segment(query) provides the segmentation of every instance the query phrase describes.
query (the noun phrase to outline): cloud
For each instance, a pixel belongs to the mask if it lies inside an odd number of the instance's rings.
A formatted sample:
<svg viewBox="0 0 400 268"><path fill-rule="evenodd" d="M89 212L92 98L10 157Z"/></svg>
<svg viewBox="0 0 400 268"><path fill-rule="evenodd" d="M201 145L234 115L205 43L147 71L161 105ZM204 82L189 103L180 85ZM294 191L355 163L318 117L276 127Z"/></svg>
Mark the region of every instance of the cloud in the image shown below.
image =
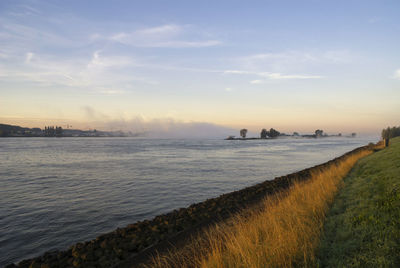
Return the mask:
<svg viewBox="0 0 400 268"><path fill-rule="evenodd" d="M246 69L254 69L252 70L261 69L267 69L277 71L285 71L292 68L297 65L303 65L307 63L314 63L317 61L317 57L307 52L288 51L288 52L269 53L265 53L255 54L243 57L239 57L237 60L238 64L242 66Z"/></svg>
<svg viewBox="0 0 400 268"><path fill-rule="evenodd" d="M238 57L231 59L232 64L239 70L245 70L255 72L260 72L260 70L267 70L273 73L297 73L308 72L316 69L320 70L331 65L344 64L348 64L352 62L356 59L356 54L352 53L347 50L328 50L326 51L314 51L310 52L306 51L288 51L272 53L261 53Z"/></svg>
<svg viewBox="0 0 400 268"><path fill-rule="evenodd" d="M249 82L252 84L259 84L263 83L263 80L253 80Z"/></svg>
<svg viewBox="0 0 400 268"><path fill-rule="evenodd" d="M182 27L178 25L172 24L166 24L168 25L163 25L155 27L142 29L137 31L136 32L136 33L144 35L163 35L167 34L168 35L172 34L175 35L181 32L182 32Z"/></svg>
<svg viewBox="0 0 400 268"><path fill-rule="evenodd" d="M224 75L240 75L250 77L249 84L260 84L268 82L270 80L298 80L321 79L327 77L314 72L322 72L325 70L329 71L333 68L338 68L331 65L338 65L349 64L357 58L357 55L347 50L328 50L324 51L315 51L311 52L303 51L288 51L273 53L258 53L242 57L238 57L231 59L231 65L236 67L223 71Z"/></svg>
<svg viewBox="0 0 400 268"><path fill-rule="evenodd" d="M34 53L30 52L29 52L25 54L27 55L26 56L25 63L30 63L33 57L34 57Z"/></svg>
<svg viewBox="0 0 400 268"><path fill-rule="evenodd" d="M222 44L222 42L217 40L209 40L205 41L173 41L161 42L147 45L149 46L147 47L156 47L175 48L197 48L208 47L217 46Z"/></svg>
<svg viewBox="0 0 400 268"><path fill-rule="evenodd" d="M41 14L40 10L29 5L16 5L16 6L10 9L7 13L9 16L16 17L23 17L40 15Z"/></svg>
<svg viewBox="0 0 400 268"><path fill-rule="evenodd" d="M104 57L100 55L101 51L95 51L92 56L91 60L88 64L88 68L104 68L121 67L119 68L125 67L132 64L133 63L131 59L127 57L120 57L112 56L114 57L107 56L109 57Z"/></svg>
<svg viewBox="0 0 400 268"><path fill-rule="evenodd" d="M110 120L109 116L106 115L102 113L90 106L82 106L81 109L85 118L90 121L105 121Z"/></svg>
<svg viewBox="0 0 400 268"><path fill-rule="evenodd" d="M43 16L39 14L40 10L31 10L25 7L20 10L29 10L36 23L31 23L32 18L27 19L23 17L17 19L10 14L0 17L0 80L9 83L31 83L31 88L38 86L53 86L61 90L65 87L75 90L85 90L110 95L123 94L143 85L157 85L159 77L154 76L156 70L203 72L221 72L207 69L173 66L170 62L166 63L160 62L164 56L157 55L145 58L145 56L132 56L132 52L121 51L119 44L123 43L134 46L154 47L190 48L212 47L222 43L218 40L214 40L191 25L165 24L154 27L137 28L132 31L126 31L130 25L118 25L123 31L111 34L114 28L107 28L97 33L90 29L98 29L98 25L95 25L90 21L61 14L57 16ZM66 25L79 25L88 26L83 28L77 28L72 35Z"/></svg>
<svg viewBox="0 0 400 268"><path fill-rule="evenodd" d="M156 84L157 82L144 76L136 76L133 70L138 67L134 59L127 57L105 55L100 51L93 51L90 57L86 57L66 59L52 56L29 52L26 53L23 61L16 56L12 57L14 64L8 64L0 61L0 80L10 82L26 82L31 83L32 88L36 85L54 87L60 88L60 86L70 88L74 90L81 89L102 94L113 95L126 93L130 90L137 84Z"/></svg>
<svg viewBox="0 0 400 268"><path fill-rule="evenodd" d="M96 117L95 115L96 113L94 109L92 107L88 106L84 106L83 108L82 106L82 109L87 117L92 119Z"/></svg>
<svg viewBox="0 0 400 268"><path fill-rule="evenodd" d="M108 38L113 41L114 41L128 45L137 46L157 46L161 42L165 42L169 40L172 40L183 31L182 27L178 25L170 24L166 24L168 25L163 25L155 27L145 28L137 30L130 32L121 32L113 34ZM150 43L155 42L155 45Z"/></svg>
<svg viewBox="0 0 400 268"><path fill-rule="evenodd" d="M339 64L350 63L354 60L355 60L357 56L353 53L347 50L330 50L332 51L327 51L316 57L318 62L334 64Z"/></svg>
<svg viewBox="0 0 400 268"><path fill-rule="evenodd" d="M122 90L115 90L109 89L107 90L99 91L102 93L108 95L116 95L123 94L126 92Z"/></svg>
<svg viewBox="0 0 400 268"><path fill-rule="evenodd" d="M201 36L197 36L192 32L188 31L186 27L174 24L167 24L154 27L140 29L130 32L120 32L112 35L107 39L130 46L145 47L184 48L196 48L217 46L223 43L218 40L197 40L202 39Z"/></svg>
<svg viewBox="0 0 400 268"><path fill-rule="evenodd" d="M281 64L308 63L329 63L348 62L355 56L347 50L329 50L322 52L313 52L291 51L275 53L266 53L256 54L240 58L239 59L244 62L250 62L254 63L258 62L281 63Z"/></svg>
<svg viewBox="0 0 400 268"><path fill-rule="evenodd" d="M246 61L258 61L273 60L290 61L292 60L304 62L307 61L313 61L317 60L317 58L309 53L305 52L301 52L289 51L290 52L270 53L266 53L256 54L241 58Z"/></svg>
<svg viewBox="0 0 400 268"><path fill-rule="evenodd" d="M399 79L400 81L400 69L397 69L394 73L393 78L395 79Z"/></svg>
<svg viewBox="0 0 400 268"><path fill-rule="evenodd" d="M299 79L318 79L323 78L323 76L315 75L311 75L293 74L287 75L279 73L265 72L256 72L240 70L227 70L222 73L227 74L250 75L262 77L265 79L278 80ZM257 79L255 80L251 80L250 83L253 84L260 84L266 81L258 79Z"/></svg>
<svg viewBox="0 0 400 268"><path fill-rule="evenodd" d="M28 24L24 24L9 20L0 18L0 31L0 40L4 43L0 45L0 49L4 50L5 48L12 52L20 52L20 50L29 50L32 48L39 48L43 46L50 47L75 47L83 45L84 40L76 41L68 38L64 35L46 30L45 26L41 28L32 26Z"/></svg>
<svg viewBox="0 0 400 268"><path fill-rule="evenodd" d="M283 75L279 73L265 73L261 75L264 76L270 79L318 79L322 78L322 76L312 75Z"/></svg>
<svg viewBox="0 0 400 268"><path fill-rule="evenodd" d="M222 72L225 74L257 74L254 72L252 72L240 70L227 70Z"/></svg>

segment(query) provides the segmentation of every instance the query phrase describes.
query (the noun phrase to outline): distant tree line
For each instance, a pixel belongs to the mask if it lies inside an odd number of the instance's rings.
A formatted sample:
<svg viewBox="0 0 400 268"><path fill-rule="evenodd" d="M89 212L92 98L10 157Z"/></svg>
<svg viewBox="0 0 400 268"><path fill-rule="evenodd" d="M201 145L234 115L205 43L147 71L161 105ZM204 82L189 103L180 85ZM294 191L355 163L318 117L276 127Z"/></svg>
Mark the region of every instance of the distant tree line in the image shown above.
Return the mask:
<svg viewBox="0 0 400 268"><path fill-rule="evenodd" d="M315 136L318 137L322 137L327 134L324 134L324 131L320 129L316 129L318 130L315 130Z"/></svg>
<svg viewBox="0 0 400 268"><path fill-rule="evenodd" d="M292 136L284 133L282 133L273 128L267 129L263 128L260 133L260 139L276 138L280 136L283 137L291 137L289 136L298 137L313 138L334 137L342 137L342 133L335 134L333 135L329 135L326 133L321 129L319 129L315 130L314 134L311 134L301 135L297 132L293 132ZM246 137L248 130L244 128L240 130L240 135L242 139L246 139ZM352 134L345 136L348 137L356 137L357 133L350 133ZM228 136L227 140L232 140L236 136ZM398 129L400 128L392 128L390 131L394 132L394 129L400 130ZM251 139L258 139L256 138L248 138Z"/></svg>
<svg viewBox="0 0 400 268"><path fill-rule="evenodd" d="M260 134L261 139L266 139L267 137L274 138L278 137L281 133L273 128L271 128L268 132L266 129L262 129L261 133Z"/></svg>
<svg viewBox="0 0 400 268"><path fill-rule="evenodd" d="M61 137L63 132L63 130L61 126L60 127L56 126L46 126L44 132L44 136L49 137Z"/></svg>
<svg viewBox="0 0 400 268"><path fill-rule="evenodd" d="M388 127L385 129L383 129L381 135L383 139L388 139L393 138L399 136L400 136L400 127Z"/></svg>
<svg viewBox="0 0 400 268"><path fill-rule="evenodd" d="M247 132L249 130L245 129L241 129L240 131L240 135L242 138L246 138Z"/></svg>
<svg viewBox="0 0 400 268"><path fill-rule="evenodd" d="M260 134L261 139L271 138L275 138L282 134L278 131L272 128L269 131L263 128ZM246 136L248 131L247 129L241 129L240 131L240 135L243 139L247 137Z"/></svg>

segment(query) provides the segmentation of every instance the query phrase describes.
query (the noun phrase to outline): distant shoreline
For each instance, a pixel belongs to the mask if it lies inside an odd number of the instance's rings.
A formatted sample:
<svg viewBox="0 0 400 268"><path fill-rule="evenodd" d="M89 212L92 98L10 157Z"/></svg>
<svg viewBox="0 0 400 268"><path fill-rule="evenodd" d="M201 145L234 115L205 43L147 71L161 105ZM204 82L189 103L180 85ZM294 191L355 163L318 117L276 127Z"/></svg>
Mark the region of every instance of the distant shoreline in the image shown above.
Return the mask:
<svg viewBox="0 0 400 268"><path fill-rule="evenodd" d="M127 138L132 137L143 138L143 136L64 136L56 137L38 136L9 136L1 137L0 135L0 138L56 138L54 139L63 138Z"/></svg>
<svg viewBox="0 0 400 268"><path fill-rule="evenodd" d="M0 124L0 137L50 137L54 137L58 138L63 137L142 137L146 135L146 132L137 132L139 133L125 132L120 130L116 131L103 131L94 129L92 130L87 130L73 129L69 126L65 130L60 126L47 126L43 129L39 128L30 128L24 127L5 124Z"/></svg>
<svg viewBox="0 0 400 268"><path fill-rule="evenodd" d="M223 139L226 140L265 140L272 140L286 138L296 138L300 139L304 138L309 139L307 138L312 138L314 139L335 137L340 138L354 138L354 136L345 136L331 135L318 137L314 135L304 135L300 136L283 136L271 138L259 138L255 137L247 138L230 138L230 137Z"/></svg>

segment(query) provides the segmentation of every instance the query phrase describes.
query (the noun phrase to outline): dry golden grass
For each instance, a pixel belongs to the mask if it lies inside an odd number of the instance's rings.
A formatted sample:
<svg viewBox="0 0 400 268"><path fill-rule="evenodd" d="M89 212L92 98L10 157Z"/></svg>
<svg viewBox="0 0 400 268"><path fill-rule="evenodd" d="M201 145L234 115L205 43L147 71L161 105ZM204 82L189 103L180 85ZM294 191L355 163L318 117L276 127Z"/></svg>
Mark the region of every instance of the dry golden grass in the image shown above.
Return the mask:
<svg viewBox="0 0 400 268"><path fill-rule="evenodd" d="M194 239L184 248L173 250L166 254L155 257L149 267L276 267L315 266L314 250L318 244L326 213L343 179L357 161L361 158L371 153L371 151L363 151L325 169L312 173L311 179L306 182L296 183L288 190L267 198L257 208L247 209L227 222L218 224L209 229L206 233Z"/></svg>

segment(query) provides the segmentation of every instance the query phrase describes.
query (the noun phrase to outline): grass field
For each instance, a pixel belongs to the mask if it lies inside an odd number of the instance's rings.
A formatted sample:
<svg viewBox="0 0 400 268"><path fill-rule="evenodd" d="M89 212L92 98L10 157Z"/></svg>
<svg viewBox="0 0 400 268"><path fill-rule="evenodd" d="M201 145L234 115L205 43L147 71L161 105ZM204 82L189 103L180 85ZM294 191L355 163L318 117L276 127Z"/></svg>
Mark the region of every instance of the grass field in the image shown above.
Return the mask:
<svg viewBox="0 0 400 268"><path fill-rule="evenodd" d="M315 251L320 241L320 235L323 229L326 214L344 178L359 159L371 153L371 151L363 151L349 157L337 164L333 164L328 168L316 171L312 175L311 179L305 182L297 183L288 190L279 194L269 197L258 207L246 210L226 223L219 224L212 228L204 235L199 236L182 249L172 250L167 254L157 256L149 266L154 267L283 267L296 267L314 266L319 262L315 257Z"/></svg>
<svg viewBox="0 0 400 268"><path fill-rule="evenodd" d="M318 255L318 263L320 267L400 267L400 137L391 140L390 146L361 160L344 180L344 186L335 199L333 206L327 216Z"/></svg>

